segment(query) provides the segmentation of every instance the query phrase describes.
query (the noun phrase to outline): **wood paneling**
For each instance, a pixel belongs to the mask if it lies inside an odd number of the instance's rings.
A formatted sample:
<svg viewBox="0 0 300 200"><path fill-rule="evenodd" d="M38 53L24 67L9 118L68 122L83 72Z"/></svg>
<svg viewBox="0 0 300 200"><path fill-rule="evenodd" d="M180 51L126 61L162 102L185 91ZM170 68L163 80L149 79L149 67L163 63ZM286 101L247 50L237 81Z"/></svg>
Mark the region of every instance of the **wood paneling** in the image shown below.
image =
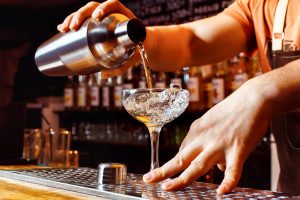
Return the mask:
<svg viewBox="0 0 300 200"><path fill-rule="evenodd" d="M105 200L106 198L97 197L68 191L60 189L48 187L36 184L34 184L26 182L18 181L6 178L0 177L0 199L17 200L87 200L85 199L92 200Z"/></svg>
<svg viewBox="0 0 300 200"><path fill-rule="evenodd" d="M0 199L15 200L88 200L105 200L106 198L97 197L69 191L40 185L11 179L2 177L0 177ZM14 166L0 166L0 170L7 170L28 169L33 169L48 168L34 165L16 165Z"/></svg>

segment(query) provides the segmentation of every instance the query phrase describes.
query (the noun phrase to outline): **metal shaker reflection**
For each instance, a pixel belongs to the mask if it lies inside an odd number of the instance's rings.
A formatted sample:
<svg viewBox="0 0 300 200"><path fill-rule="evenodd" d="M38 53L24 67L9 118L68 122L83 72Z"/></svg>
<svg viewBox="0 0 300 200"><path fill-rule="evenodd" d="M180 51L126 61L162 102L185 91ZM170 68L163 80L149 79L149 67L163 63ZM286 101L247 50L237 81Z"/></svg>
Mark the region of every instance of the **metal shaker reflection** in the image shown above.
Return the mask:
<svg viewBox="0 0 300 200"><path fill-rule="evenodd" d="M42 44L37 50L35 56L35 61L38 68L42 73L48 76L82 75L97 72L103 69L117 68L118 67L132 56L137 45L145 40L146 35L146 31L145 27L141 21L137 19L129 19L125 16L120 14L112 14L100 21L90 18L86 20L78 31L70 31L66 33L59 33L54 36Z"/></svg>

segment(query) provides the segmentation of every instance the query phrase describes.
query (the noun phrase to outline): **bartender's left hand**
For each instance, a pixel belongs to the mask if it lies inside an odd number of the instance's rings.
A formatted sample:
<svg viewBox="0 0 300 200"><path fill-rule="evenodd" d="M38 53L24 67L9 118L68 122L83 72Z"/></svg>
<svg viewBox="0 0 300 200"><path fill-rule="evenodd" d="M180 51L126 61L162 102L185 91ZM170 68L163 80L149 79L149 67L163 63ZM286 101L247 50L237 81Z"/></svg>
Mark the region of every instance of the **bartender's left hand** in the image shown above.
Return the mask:
<svg viewBox="0 0 300 200"><path fill-rule="evenodd" d="M162 181L179 173L182 172L179 176L173 179L165 181L162 185L163 190L172 190L179 189L188 185L203 175L216 165L225 172L224 178L217 190L218 194L228 193L237 185L242 172L243 164L247 157L264 135L269 125L272 114L272 110L268 104L261 88L256 80L252 79L243 85L231 95L208 111L200 118L193 122L187 135L183 142L177 155L161 167L154 170L148 173L143 176L144 181L150 183Z"/></svg>

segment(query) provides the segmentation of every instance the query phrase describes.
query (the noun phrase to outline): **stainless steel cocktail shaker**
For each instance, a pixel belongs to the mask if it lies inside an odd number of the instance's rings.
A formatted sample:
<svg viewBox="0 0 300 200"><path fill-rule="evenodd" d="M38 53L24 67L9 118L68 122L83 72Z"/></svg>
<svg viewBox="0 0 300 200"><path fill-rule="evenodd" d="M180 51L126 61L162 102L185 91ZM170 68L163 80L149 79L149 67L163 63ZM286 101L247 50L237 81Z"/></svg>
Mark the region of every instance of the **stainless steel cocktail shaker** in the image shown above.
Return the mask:
<svg viewBox="0 0 300 200"><path fill-rule="evenodd" d="M129 20L126 16L119 14L112 14L100 21L90 18L86 20L78 31L70 31L66 33L59 33L54 36L42 44L37 50L35 54L35 61L38 68L43 74L50 76L82 75L97 72L105 69L116 68L118 67L132 56L137 45L145 40L146 34L145 27L141 21L134 18Z"/></svg>

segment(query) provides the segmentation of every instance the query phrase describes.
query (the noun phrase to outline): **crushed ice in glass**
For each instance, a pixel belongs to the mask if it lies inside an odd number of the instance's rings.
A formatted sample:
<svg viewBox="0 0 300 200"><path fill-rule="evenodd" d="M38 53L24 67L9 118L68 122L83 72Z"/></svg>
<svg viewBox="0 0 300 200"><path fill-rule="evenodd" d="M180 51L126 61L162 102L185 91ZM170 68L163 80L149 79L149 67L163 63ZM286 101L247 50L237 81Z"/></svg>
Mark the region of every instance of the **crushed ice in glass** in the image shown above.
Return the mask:
<svg viewBox="0 0 300 200"><path fill-rule="evenodd" d="M150 90L141 90L137 92L130 94L127 98L122 100L125 108L130 114L134 115L143 116L147 117L149 124L154 124L161 125L169 122L173 120L183 113L187 107L189 102L189 91L181 89L180 85L176 84L171 84L170 87L162 91Z"/></svg>

